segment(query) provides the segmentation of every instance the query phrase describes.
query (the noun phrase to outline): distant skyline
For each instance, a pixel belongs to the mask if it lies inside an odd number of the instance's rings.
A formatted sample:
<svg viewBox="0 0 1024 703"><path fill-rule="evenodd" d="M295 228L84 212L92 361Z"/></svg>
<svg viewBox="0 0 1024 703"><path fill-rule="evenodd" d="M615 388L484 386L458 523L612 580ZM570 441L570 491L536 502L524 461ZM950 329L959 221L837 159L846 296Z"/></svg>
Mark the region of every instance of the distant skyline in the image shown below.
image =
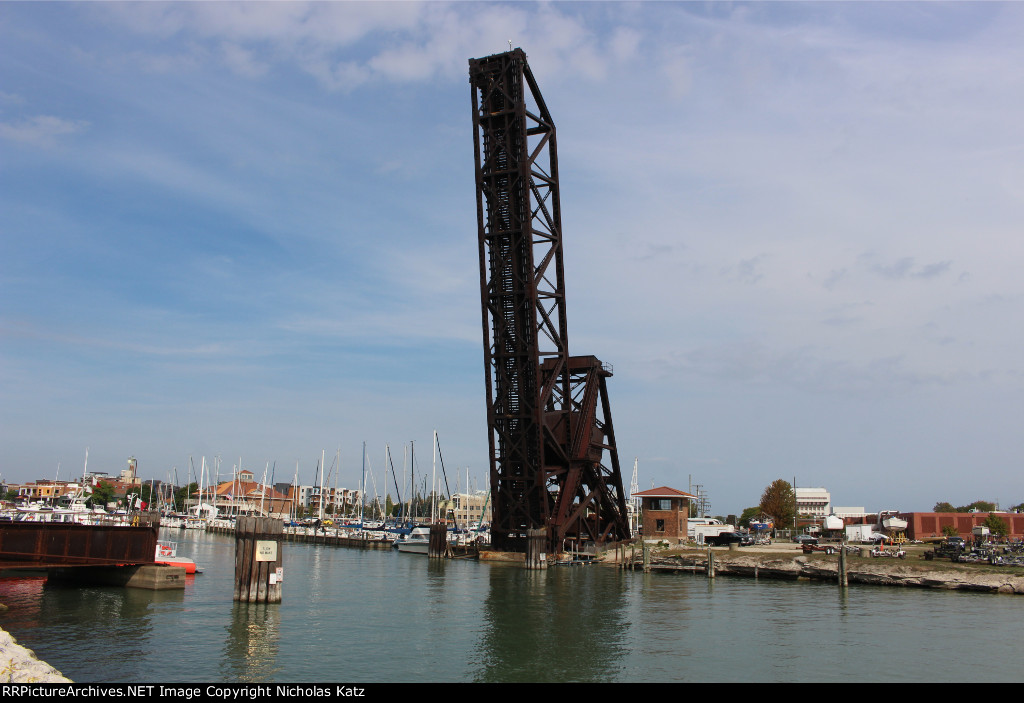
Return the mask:
<svg viewBox="0 0 1024 703"><path fill-rule="evenodd" d="M715 514L740 513L776 478L829 489L835 504L910 511L983 499L1009 506L1024 502L1022 471L1024 223L1024 6L1016 3L440 3L4 3L0 21L0 476L13 482L80 474L88 446L90 468L115 474L135 455L141 477L162 479L219 454L223 472L239 461L259 476L266 464L310 484L320 455L341 452L340 485L357 486L364 442L379 483L387 442L399 472L404 448L415 439L418 470L430 469L431 432L437 430L447 469L482 485L488 469L468 59L523 47L558 128L570 352L595 355L614 366L609 391L625 485L638 462L640 487L703 485Z"/></svg>

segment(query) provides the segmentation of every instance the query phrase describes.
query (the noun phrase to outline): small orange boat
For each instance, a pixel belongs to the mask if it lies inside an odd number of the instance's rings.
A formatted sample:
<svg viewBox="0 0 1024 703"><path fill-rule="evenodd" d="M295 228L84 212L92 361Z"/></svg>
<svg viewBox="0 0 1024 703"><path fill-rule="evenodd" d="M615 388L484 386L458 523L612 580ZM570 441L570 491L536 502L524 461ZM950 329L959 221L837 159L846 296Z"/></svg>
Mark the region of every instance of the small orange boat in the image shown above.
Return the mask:
<svg viewBox="0 0 1024 703"><path fill-rule="evenodd" d="M158 541L156 546L155 563L173 566L180 566L185 568L187 575L202 573L202 571L192 559L183 557L178 557L176 553L177 546L175 542Z"/></svg>

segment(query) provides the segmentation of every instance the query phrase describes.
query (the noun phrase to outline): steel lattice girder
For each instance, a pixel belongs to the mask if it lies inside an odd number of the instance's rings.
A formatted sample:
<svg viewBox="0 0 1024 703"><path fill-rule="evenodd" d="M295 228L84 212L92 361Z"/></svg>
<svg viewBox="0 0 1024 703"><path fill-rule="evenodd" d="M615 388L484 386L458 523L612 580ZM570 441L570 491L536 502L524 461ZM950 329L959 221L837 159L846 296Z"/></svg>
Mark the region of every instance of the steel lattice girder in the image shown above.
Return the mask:
<svg viewBox="0 0 1024 703"><path fill-rule="evenodd" d="M608 406L604 375L594 356L573 362L568 353L555 127L521 48L489 57L470 60L475 146L477 208L493 516L492 541L498 549L522 550L526 530L547 526L552 547L559 547L564 539L622 540L630 535ZM572 400L575 387L586 389L587 402L577 408ZM609 471L600 465L601 449L610 450L613 468ZM603 420L597 420L596 398L601 397Z"/></svg>

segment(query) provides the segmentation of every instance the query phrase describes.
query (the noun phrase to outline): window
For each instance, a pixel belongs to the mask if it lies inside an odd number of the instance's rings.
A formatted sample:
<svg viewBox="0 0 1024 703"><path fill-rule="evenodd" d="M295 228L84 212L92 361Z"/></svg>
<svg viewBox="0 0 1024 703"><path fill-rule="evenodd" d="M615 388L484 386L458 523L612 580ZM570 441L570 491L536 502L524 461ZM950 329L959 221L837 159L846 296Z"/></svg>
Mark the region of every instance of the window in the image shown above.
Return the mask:
<svg viewBox="0 0 1024 703"><path fill-rule="evenodd" d="M661 532L665 531L665 519L657 519L656 522L656 531Z"/></svg>
<svg viewBox="0 0 1024 703"><path fill-rule="evenodd" d="M649 509L654 510L660 510L667 511L672 509L672 503L671 499L664 498L652 498L650 501L650 505Z"/></svg>

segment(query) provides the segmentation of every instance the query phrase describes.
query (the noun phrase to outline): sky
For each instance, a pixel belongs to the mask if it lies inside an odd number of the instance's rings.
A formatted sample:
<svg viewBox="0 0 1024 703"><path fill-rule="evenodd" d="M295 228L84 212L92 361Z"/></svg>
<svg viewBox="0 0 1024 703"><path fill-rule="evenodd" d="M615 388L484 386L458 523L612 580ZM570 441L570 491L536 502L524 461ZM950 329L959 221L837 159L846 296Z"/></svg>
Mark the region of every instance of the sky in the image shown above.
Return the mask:
<svg viewBox="0 0 1024 703"><path fill-rule="evenodd" d="M436 430L451 489L484 485L488 454L468 59L523 47L557 127L570 353L595 355L615 367L608 392L626 488L636 464L639 488L702 486L714 514L740 513L776 478L831 490L833 505L909 511L985 499L1007 507L1024 502L1024 368L1024 238L1024 3L341 2L0 3L0 478L14 482L81 475L87 449L89 470L118 473L134 455L141 477L185 482L193 466L218 461L222 480L237 465L279 481L311 483L322 452L343 486L357 487L365 452L380 492L387 450L400 477L413 451L419 473L433 469L432 434Z"/></svg>

